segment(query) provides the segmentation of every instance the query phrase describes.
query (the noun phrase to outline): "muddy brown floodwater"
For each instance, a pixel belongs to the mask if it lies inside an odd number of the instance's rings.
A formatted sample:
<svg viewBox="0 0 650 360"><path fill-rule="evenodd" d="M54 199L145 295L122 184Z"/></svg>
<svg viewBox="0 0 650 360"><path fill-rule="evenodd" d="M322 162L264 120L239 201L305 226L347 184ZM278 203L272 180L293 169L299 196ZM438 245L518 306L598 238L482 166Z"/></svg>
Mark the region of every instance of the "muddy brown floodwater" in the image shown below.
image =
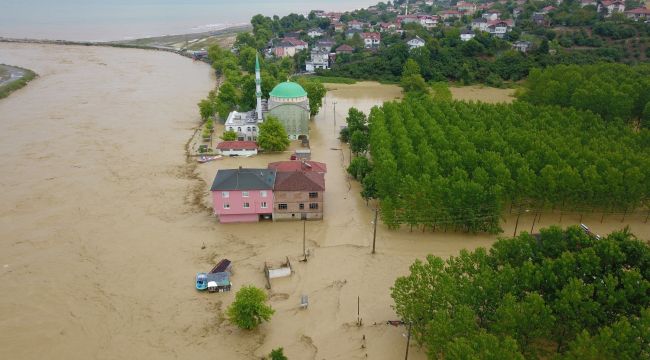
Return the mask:
<svg viewBox="0 0 650 360"><path fill-rule="evenodd" d="M290 359L401 359L405 349L404 328L385 325L385 321L397 319L391 307L390 288L396 277L406 274L412 261L430 253L447 258L462 249L491 245L495 236L394 231L378 226L377 253L370 256L373 212L359 196L359 185L347 179L344 168L349 160L347 148L335 138L351 105L367 112L372 106L400 96L399 88L371 83L331 85L322 110L311 125L313 159L328 163L325 220L306 223L306 242L310 255L307 263L298 261L302 256L302 222L220 225L211 214L208 188L218 168L265 166L269 162L288 158L289 152L241 159L230 158L198 166L185 160L184 147L198 121L196 104L216 84L209 67L169 53L103 48L0 44L0 61L35 70L41 77L0 102L0 317L0 359L176 359L199 358L243 359L259 358L281 345ZM254 332L242 331L225 321L222 314L240 287L249 284L264 288L263 261L279 261L289 256L296 271L293 277L273 280L269 296L276 315ZM223 256L234 261L233 292L222 294L197 293L194 288L194 273L208 270ZM592 227L601 233L625 224L607 220ZM413 346L409 359L426 359L425 353ZM309 295L309 309L298 309L301 294ZM356 327L358 297L363 326ZM632 231L649 229L637 219ZM531 220L522 216L519 229L526 229ZM514 221L509 217L504 229L511 232ZM544 214L541 225L557 220ZM565 214L563 224L576 223Z"/></svg>

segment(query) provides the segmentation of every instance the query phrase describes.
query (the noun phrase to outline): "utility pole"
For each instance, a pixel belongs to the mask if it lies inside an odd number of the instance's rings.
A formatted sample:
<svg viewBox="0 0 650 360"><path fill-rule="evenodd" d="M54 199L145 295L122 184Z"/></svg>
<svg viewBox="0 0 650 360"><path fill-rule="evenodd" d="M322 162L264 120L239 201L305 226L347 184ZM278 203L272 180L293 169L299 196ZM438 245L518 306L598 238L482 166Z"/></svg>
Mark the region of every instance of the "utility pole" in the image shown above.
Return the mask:
<svg viewBox="0 0 650 360"><path fill-rule="evenodd" d="M333 118L334 124L334 130L336 133L336 106L337 102L335 101L333 102L334 114Z"/></svg>
<svg viewBox="0 0 650 360"><path fill-rule="evenodd" d="M307 261L306 250L306 220L303 220L303 261L305 262Z"/></svg>
<svg viewBox="0 0 650 360"><path fill-rule="evenodd" d="M377 227L378 212L378 208L375 208L374 222L373 241L372 250L372 254L375 254L376 233Z"/></svg>

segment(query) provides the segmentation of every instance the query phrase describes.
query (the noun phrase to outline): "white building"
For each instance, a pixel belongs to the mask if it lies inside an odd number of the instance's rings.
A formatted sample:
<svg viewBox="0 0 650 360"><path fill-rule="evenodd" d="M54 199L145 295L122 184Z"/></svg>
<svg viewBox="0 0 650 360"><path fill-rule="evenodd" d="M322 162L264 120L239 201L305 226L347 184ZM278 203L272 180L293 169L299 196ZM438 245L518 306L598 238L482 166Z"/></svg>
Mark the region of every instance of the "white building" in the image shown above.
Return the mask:
<svg viewBox="0 0 650 360"><path fill-rule="evenodd" d="M316 50L312 50L311 55L311 60L305 63L306 71L309 72L313 72L317 69L329 69L329 52Z"/></svg>
<svg viewBox="0 0 650 360"><path fill-rule="evenodd" d="M379 47L381 41L381 37L380 33L376 32L366 32L361 34L362 39L364 40L364 44L365 48L374 48Z"/></svg>
<svg viewBox="0 0 650 360"><path fill-rule="evenodd" d="M258 152L258 146L256 142L252 141L225 141L218 143L217 148L222 156L247 156L256 155Z"/></svg>
<svg viewBox="0 0 650 360"><path fill-rule="evenodd" d="M475 33L473 31L465 29L465 30L462 31L460 35L460 39L463 41L468 41L474 38L475 37Z"/></svg>
<svg viewBox="0 0 650 360"><path fill-rule="evenodd" d="M416 37L408 41L407 43L410 49L411 50L425 46L425 41L419 37L417 35Z"/></svg>
<svg viewBox="0 0 650 360"><path fill-rule="evenodd" d="M264 103L262 99L261 84L261 75L259 63L259 59L256 57L255 79L256 83L256 109L246 112L241 112L233 111L229 114L224 126L224 131L234 131L237 135L237 140L242 141L256 141L259 133L259 124L263 122Z"/></svg>
<svg viewBox="0 0 650 360"><path fill-rule="evenodd" d="M324 31L318 28L313 28L315 29L310 29L307 33L307 34L310 38L314 38L319 37L324 35Z"/></svg>

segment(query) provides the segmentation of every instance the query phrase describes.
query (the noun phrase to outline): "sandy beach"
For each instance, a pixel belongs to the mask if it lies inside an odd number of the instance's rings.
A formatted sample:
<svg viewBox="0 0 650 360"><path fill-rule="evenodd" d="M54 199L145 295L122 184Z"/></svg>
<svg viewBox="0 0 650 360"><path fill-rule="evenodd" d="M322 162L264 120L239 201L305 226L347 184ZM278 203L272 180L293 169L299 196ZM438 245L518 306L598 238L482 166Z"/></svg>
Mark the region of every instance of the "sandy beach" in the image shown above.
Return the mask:
<svg viewBox="0 0 650 360"><path fill-rule="evenodd" d="M400 96L399 87L363 82L352 85L330 85L323 109L310 124L313 160L327 162L324 220L305 223L309 262L301 262L303 223L295 222L220 225L212 215L208 186L219 168L260 166L289 157L289 153L225 159L197 166L185 157L185 145L199 123L196 104L216 84L209 65L161 52L94 47L0 44L0 62L33 69L41 76L0 103L0 192L0 359L60 359L178 359L216 357L226 359L257 359L282 346L290 359L391 359L404 357L406 329L384 324L395 318L389 291L396 278L407 273L410 263L430 253L447 258L462 249L490 245L497 236L388 230L378 225L377 254L371 255L373 210L359 197L359 186L345 175L349 152L336 139L350 105L365 110ZM225 321L222 314L241 285L265 286L262 270L264 261L279 261L288 256L296 269L293 277L273 280L269 296L276 315L254 332L242 331ZM193 283L196 272L209 270L223 256L233 261L233 292L220 294L197 293ZM598 213L582 219L601 235L629 223L636 234L648 238L650 224L644 223L644 214L601 220ZM530 230L532 215L520 217L519 230ZM426 359L426 354L413 345L408 359ZM511 235L516 220L510 215L503 226L506 235ZM559 215L543 214L542 226L559 221ZM298 306L301 294L309 295L310 306L302 311ZM577 224L578 215L563 215L562 225ZM356 326L358 297L363 327Z"/></svg>

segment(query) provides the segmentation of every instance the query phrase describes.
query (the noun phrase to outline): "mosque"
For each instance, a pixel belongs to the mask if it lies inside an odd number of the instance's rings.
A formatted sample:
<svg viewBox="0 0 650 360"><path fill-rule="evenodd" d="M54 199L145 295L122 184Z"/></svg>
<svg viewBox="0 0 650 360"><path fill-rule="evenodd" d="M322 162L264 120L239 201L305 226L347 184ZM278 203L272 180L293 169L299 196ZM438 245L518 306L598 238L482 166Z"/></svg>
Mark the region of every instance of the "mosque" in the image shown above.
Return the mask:
<svg viewBox="0 0 650 360"><path fill-rule="evenodd" d="M231 111L225 123L225 131L235 131L239 141L256 141L259 133L259 126L267 116L276 117L284 127L290 140L309 139L309 126L310 112L307 94L303 87L296 83L288 81L278 84L269 94L269 100L262 99L261 82L261 76L259 60L256 56L255 74L257 103L256 109L246 112Z"/></svg>

